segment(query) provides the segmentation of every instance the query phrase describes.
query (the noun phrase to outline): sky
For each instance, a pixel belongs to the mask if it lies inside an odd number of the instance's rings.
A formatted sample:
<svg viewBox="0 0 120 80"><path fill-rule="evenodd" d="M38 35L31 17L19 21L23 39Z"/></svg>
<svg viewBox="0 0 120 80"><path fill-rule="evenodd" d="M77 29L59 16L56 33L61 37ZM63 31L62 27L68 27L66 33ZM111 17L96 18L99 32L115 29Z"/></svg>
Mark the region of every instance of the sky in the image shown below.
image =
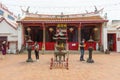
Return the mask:
<svg viewBox="0 0 120 80"><path fill-rule="evenodd" d="M62 11L63 13L64 14L76 14L85 13L87 10L87 12L91 12L95 10L95 6L94 8L95 5L99 11L100 9L104 8L103 12L103 16L106 12L107 14L107 16L109 20L120 20L120 0L0 0L1 3L7 6L9 10L13 12L15 15L22 14L21 9L21 8L25 10L26 10L28 6L30 7L29 10L31 13L36 13L36 12L40 14L61 14Z"/></svg>

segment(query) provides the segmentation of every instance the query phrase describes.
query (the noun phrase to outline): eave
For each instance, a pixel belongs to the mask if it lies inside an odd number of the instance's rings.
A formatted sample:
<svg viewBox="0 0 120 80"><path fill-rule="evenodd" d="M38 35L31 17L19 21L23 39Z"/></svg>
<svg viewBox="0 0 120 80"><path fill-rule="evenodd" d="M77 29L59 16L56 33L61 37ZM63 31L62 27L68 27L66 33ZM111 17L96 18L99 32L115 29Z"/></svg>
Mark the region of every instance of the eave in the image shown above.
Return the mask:
<svg viewBox="0 0 120 80"><path fill-rule="evenodd" d="M41 21L43 20L24 20L22 21L16 21L19 23L101 23L108 22L108 20L50 20L52 21L48 20L43 21L45 20Z"/></svg>

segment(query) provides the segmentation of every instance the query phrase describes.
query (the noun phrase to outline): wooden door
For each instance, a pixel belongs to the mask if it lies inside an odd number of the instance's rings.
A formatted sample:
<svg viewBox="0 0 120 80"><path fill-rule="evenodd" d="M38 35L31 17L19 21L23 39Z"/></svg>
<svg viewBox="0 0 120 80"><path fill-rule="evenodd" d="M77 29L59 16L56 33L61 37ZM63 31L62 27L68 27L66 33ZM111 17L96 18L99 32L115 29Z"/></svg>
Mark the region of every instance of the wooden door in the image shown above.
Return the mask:
<svg viewBox="0 0 120 80"><path fill-rule="evenodd" d="M111 51L116 51L116 34L114 33L110 33L112 34L108 34L108 41L107 39L108 43L108 49Z"/></svg>

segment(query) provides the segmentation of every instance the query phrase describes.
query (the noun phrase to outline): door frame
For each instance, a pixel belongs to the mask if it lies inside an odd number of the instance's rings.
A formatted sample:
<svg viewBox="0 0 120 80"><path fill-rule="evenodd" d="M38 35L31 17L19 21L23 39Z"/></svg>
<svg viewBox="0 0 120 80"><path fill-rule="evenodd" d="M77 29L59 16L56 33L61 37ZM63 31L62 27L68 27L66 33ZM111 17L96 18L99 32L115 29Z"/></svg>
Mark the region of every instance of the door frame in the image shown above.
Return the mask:
<svg viewBox="0 0 120 80"><path fill-rule="evenodd" d="M117 47L116 40L116 33L108 33L107 36L107 41L108 45L107 45L109 50L112 51L116 51L117 50L116 47Z"/></svg>

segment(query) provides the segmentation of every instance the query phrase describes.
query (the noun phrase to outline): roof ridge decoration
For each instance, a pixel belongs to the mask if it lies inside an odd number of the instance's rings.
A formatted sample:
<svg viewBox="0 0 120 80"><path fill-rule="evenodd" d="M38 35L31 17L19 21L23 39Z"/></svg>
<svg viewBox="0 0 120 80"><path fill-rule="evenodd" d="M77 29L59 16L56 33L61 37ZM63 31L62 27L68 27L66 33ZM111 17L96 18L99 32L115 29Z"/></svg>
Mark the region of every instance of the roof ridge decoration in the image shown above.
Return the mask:
<svg viewBox="0 0 120 80"><path fill-rule="evenodd" d="M16 30L17 30L17 24L9 22L8 20L3 17L0 18L0 23L4 20L6 20L4 21L10 25L10 26Z"/></svg>
<svg viewBox="0 0 120 80"><path fill-rule="evenodd" d="M25 14L26 17L33 17L46 18L74 18L78 17L76 18L80 17L84 17L93 16L97 16L101 14L102 14L104 8L103 8L99 10L95 9L95 11L93 12L89 12L78 14L63 14L63 11L62 13L58 15L44 14L30 13L29 10L29 6L26 11L21 8L22 14Z"/></svg>

